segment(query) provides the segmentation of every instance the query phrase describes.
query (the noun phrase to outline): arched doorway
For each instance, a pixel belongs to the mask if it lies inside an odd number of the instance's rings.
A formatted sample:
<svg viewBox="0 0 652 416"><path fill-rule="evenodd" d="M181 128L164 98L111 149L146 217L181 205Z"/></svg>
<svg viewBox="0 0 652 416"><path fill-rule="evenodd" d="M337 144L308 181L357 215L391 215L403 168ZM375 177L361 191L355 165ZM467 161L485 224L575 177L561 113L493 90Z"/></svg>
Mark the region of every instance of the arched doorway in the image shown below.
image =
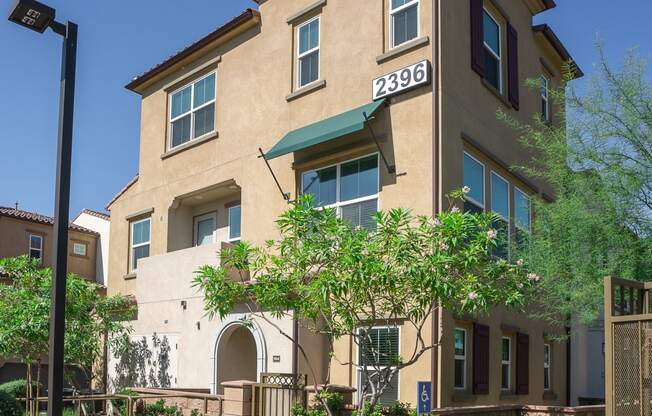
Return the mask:
<svg viewBox="0 0 652 416"><path fill-rule="evenodd" d="M221 383L226 381L243 380L257 381L261 372L266 372L266 351L264 339L261 331L255 322L245 327L238 317L234 316L222 323L216 335L214 345L214 355L211 359L213 368L213 377L211 381L211 391L215 394L223 394Z"/></svg>

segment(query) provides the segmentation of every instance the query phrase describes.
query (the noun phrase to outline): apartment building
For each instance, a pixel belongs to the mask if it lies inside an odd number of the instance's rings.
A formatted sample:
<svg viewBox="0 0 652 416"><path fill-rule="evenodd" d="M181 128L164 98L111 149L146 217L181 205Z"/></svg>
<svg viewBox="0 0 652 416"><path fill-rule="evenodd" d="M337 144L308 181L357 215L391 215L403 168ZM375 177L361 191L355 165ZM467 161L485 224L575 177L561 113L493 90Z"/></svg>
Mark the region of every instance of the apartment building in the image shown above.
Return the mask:
<svg viewBox="0 0 652 416"><path fill-rule="evenodd" d="M379 209L408 207L418 214L432 215L447 208L445 194L466 185L472 187L464 209L496 212L505 219L500 231L511 241L529 232L532 196L550 198L551 190L544 184L515 172L509 167L529 162L531 156L519 143L517 134L495 117L499 106L517 119L527 121L540 112L554 124L557 110L545 92L524 87L525 79L534 78L554 87L560 82L563 63L572 58L549 26L533 26L533 16L555 6L553 0L258 0L258 10L247 10L211 33L132 80L126 87L142 97L139 174L107 204L111 214L109 292L133 295L138 303L137 319L133 320L134 340L154 349L152 361L166 360L165 373L153 377L159 386L221 391L220 383L229 380L256 380L262 372L285 373L308 372L291 345L271 324L256 321L251 328L240 323L247 310L240 306L224 321L204 316L202 295L190 286L195 272L201 265L219 263L216 253L227 243L245 240L257 245L277 236L274 220L299 193L312 193L322 206L333 207L353 225L372 226L369 215ZM440 346L403 371L381 400L416 403L418 381L432 382L434 406L507 403L564 404L567 400L567 344L552 341L560 330L511 311L496 310L486 317L462 317L443 311L435 315L425 335ZM351 340L341 339L336 346L330 382L355 387L361 382L355 366L338 363L361 361ZM324 341L294 328L290 319L273 322L306 344L313 359L323 364L316 370L323 378L328 358ZM414 333L403 327L396 332L378 328L375 338L388 337L397 352L414 344ZM114 378L123 369L115 356L109 366ZM508 243L499 255L509 256Z"/></svg>
<svg viewBox="0 0 652 416"><path fill-rule="evenodd" d="M16 257L25 255L38 260L43 267L51 267L53 260L54 228L54 218L37 213L21 210L17 205L13 207L0 207L0 258ZM68 267L68 272L103 285L105 273L103 273L101 265L106 262L108 251L103 256L101 239L103 232L108 239L109 218L107 214L85 209L70 223L67 261ZM25 377L25 365L0 357L0 384L4 382ZM94 220L87 221L86 216L92 216ZM47 371L47 366L43 365L44 375ZM108 240L105 245L108 250Z"/></svg>

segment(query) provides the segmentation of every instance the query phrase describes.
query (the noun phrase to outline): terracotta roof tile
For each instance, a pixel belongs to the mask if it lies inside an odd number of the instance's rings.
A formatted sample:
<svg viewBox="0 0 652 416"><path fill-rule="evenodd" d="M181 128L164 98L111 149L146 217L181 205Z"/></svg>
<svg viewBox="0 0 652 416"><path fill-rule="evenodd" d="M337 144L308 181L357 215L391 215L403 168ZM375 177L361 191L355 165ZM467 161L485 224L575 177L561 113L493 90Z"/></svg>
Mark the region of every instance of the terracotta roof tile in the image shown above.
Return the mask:
<svg viewBox="0 0 652 416"><path fill-rule="evenodd" d="M13 208L5 207L0 206L0 216L8 217L26 221L49 225L54 225L54 218L52 217L33 212L25 211ZM70 223L68 229L94 235L100 235L96 232L75 224Z"/></svg>

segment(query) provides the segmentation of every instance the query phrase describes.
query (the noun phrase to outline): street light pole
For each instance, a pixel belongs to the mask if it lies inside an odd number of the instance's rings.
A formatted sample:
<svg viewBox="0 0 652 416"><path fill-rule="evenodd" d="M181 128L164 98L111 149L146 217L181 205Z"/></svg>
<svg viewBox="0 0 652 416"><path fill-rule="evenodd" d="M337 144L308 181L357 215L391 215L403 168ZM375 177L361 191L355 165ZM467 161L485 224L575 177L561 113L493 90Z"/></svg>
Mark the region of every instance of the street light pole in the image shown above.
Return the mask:
<svg viewBox="0 0 652 416"><path fill-rule="evenodd" d="M9 16L10 21L42 34L48 27L64 38L62 55L59 121L58 134L54 222L53 269L49 334L48 383L48 416L62 416L63 410L65 315L68 243L70 185L72 149L74 100L77 39L78 26L73 22L60 23L55 20L56 10L36 0L16 0Z"/></svg>
<svg viewBox="0 0 652 416"><path fill-rule="evenodd" d="M48 416L61 416L63 411L64 358L65 316L69 211L73 121L76 62L77 34L78 26L70 21L65 25L54 22L51 26L54 31L64 36L61 73L59 122L57 153L56 188L55 192L54 253L51 315L49 339L48 404Z"/></svg>

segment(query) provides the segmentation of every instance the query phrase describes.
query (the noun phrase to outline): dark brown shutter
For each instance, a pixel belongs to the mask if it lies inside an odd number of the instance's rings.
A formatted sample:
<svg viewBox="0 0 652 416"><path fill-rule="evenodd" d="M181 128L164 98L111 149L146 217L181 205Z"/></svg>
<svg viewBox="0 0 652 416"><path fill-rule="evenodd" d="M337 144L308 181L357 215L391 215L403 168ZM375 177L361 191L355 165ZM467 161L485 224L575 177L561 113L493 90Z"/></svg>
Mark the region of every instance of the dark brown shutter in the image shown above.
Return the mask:
<svg viewBox="0 0 652 416"><path fill-rule="evenodd" d="M518 59L518 36L516 31L512 25L508 23L507 26L507 39L508 61L508 93L509 101L515 109L519 110L519 90L520 84L519 80Z"/></svg>
<svg viewBox="0 0 652 416"><path fill-rule="evenodd" d="M473 330L473 360L472 364L473 372L473 384L472 386L473 394L489 394L489 363L490 359L489 346L489 336L490 330L488 326L482 325L475 323Z"/></svg>
<svg viewBox="0 0 652 416"><path fill-rule="evenodd" d="M472 56L471 63L473 70L483 77L485 72L484 59L483 34L483 0L470 0L471 24L471 52Z"/></svg>
<svg viewBox="0 0 652 416"><path fill-rule="evenodd" d="M516 394L523 395L529 394L529 337L527 334L517 333L516 358Z"/></svg>

